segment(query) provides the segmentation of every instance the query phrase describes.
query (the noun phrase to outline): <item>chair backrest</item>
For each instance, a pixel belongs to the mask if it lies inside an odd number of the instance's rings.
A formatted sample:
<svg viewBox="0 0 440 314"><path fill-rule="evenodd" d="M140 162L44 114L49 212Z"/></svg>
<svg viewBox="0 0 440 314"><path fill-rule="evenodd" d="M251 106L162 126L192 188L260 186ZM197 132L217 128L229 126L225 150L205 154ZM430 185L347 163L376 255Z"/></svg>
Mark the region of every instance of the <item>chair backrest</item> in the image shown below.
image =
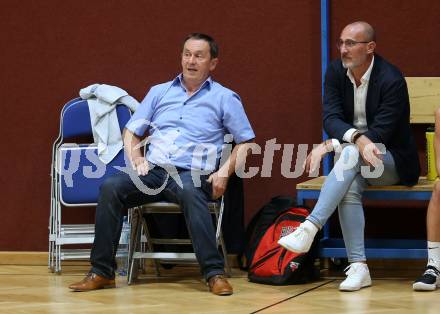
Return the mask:
<svg viewBox="0 0 440 314"><path fill-rule="evenodd" d="M76 98L68 102L63 108L61 114L61 135L64 139L73 137L91 135L92 133L92 129L89 110L87 101L80 98ZM121 131L122 131L131 116L130 110L124 105L117 105L117 114Z"/></svg>
<svg viewBox="0 0 440 314"><path fill-rule="evenodd" d="M126 167L123 148L114 159L109 164L104 164L98 157L96 144L92 144L70 145L66 144L59 147L59 169L61 169L61 177L59 182L60 186L60 200L63 205L68 206L81 206L96 205L99 193L99 188L106 178L120 171L117 167Z"/></svg>
<svg viewBox="0 0 440 314"><path fill-rule="evenodd" d="M92 130L89 110L87 101L80 98L76 98L66 103L61 112L60 129L61 140L57 149L59 155L57 168L59 169L60 173L59 187L61 203L67 206L81 206L92 205L96 203L99 192L99 187L107 177L117 172L117 167L125 167L124 151L122 149L115 158L107 165L100 160L97 155L97 148L96 144L61 144L67 139L83 136L92 135ZM119 125L121 132L131 117L131 113L127 106L118 104L116 108Z"/></svg>

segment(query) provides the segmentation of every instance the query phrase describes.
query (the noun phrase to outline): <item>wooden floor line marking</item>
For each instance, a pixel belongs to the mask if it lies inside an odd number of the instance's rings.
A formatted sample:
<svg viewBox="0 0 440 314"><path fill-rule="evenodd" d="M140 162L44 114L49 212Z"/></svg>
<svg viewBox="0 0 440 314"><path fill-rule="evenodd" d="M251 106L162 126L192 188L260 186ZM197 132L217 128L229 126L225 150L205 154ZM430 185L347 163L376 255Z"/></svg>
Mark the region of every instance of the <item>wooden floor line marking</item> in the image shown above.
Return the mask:
<svg viewBox="0 0 440 314"><path fill-rule="evenodd" d="M264 310L272 307L276 305L280 304L289 300L297 297L301 295L319 288L323 286L333 282L337 280L335 279L331 280L330 280L319 285L303 291L299 293L285 299L279 301L273 304L267 306L256 311L249 313L252 314L258 313Z"/></svg>

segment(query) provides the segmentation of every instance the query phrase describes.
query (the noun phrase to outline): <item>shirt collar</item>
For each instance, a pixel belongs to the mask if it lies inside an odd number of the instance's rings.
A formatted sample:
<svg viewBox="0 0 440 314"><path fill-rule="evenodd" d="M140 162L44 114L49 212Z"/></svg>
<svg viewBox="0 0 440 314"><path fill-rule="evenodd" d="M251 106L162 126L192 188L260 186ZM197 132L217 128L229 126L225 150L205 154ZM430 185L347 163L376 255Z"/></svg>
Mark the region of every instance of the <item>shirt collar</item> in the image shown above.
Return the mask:
<svg viewBox="0 0 440 314"><path fill-rule="evenodd" d="M202 84L199 89L199 90L205 87L206 86L210 89L212 85L213 81L211 76L209 76ZM183 73L180 73L173 81L173 85L178 83L179 84L184 88L187 89L184 87L183 80Z"/></svg>
<svg viewBox="0 0 440 314"><path fill-rule="evenodd" d="M371 74L374 62L374 54L373 57L369 67L362 77L361 80L361 84L369 81L370 79ZM355 80L350 70L348 68L346 73L352 83L355 84Z"/></svg>

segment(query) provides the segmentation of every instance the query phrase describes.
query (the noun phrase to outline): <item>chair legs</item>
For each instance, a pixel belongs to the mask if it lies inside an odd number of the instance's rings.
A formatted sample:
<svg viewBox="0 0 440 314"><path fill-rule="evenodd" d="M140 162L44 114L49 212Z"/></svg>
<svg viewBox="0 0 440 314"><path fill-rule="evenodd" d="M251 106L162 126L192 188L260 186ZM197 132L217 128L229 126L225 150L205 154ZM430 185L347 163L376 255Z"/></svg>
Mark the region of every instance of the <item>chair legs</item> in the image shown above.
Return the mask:
<svg viewBox="0 0 440 314"><path fill-rule="evenodd" d="M195 253L189 253L155 252L154 244L190 244L192 240L180 239L157 239L152 237L146 220L144 214L160 213L181 214L181 209L177 204L161 202L159 203L152 203L130 209L129 213L131 215L131 232L129 254L129 268L127 280L129 285L136 280L139 267L138 260L142 265L143 259L153 259L157 277L160 276L160 264L161 260L166 262L175 261L175 263L186 262L196 262ZM221 230L221 224L223 213L223 201L219 204L213 203L209 206L211 213L216 217L216 237L217 245L219 246L224 257L225 271L227 276L231 277L231 269L228 261L226 248ZM145 246L141 239L144 234L146 241Z"/></svg>
<svg viewBox="0 0 440 314"><path fill-rule="evenodd" d="M129 286L136 278L138 269L136 269L135 260L133 257L133 253L140 247L141 237L139 225L139 216L137 212L137 207L129 209L128 215L129 213L129 220L131 225L130 228L130 240L128 254L128 270L127 279Z"/></svg>
<svg viewBox="0 0 440 314"><path fill-rule="evenodd" d="M216 236L217 246L220 246L223 254L225 267L226 271L226 275L231 278L232 271L231 273L231 268L228 261L228 255L227 257L226 247L223 236L222 229L222 224L224 208L224 199L222 198L220 203L220 207L218 210L214 210L214 211L216 218L217 223L216 232Z"/></svg>

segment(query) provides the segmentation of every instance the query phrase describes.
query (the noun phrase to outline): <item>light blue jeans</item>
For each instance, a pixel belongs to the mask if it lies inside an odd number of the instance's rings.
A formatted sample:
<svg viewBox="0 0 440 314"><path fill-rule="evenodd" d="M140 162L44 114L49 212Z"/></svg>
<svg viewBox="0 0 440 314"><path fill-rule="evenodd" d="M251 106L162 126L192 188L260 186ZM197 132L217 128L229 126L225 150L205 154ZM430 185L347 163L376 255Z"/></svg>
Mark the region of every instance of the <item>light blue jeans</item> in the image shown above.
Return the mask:
<svg viewBox="0 0 440 314"><path fill-rule="evenodd" d="M383 155L383 171L375 168L376 174L368 167L362 159L356 146L354 145L347 145L342 151L332 170L327 177L324 183L318 200L313 210L307 219L316 225L321 229L338 206L339 218L347 253L349 263L366 261L364 241L364 232L365 222L362 201L362 193L368 184L375 185L390 185L397 184L400 180L396 170L393 157L388 150ZM365 173L370 171L370 175Z"/></svg>

